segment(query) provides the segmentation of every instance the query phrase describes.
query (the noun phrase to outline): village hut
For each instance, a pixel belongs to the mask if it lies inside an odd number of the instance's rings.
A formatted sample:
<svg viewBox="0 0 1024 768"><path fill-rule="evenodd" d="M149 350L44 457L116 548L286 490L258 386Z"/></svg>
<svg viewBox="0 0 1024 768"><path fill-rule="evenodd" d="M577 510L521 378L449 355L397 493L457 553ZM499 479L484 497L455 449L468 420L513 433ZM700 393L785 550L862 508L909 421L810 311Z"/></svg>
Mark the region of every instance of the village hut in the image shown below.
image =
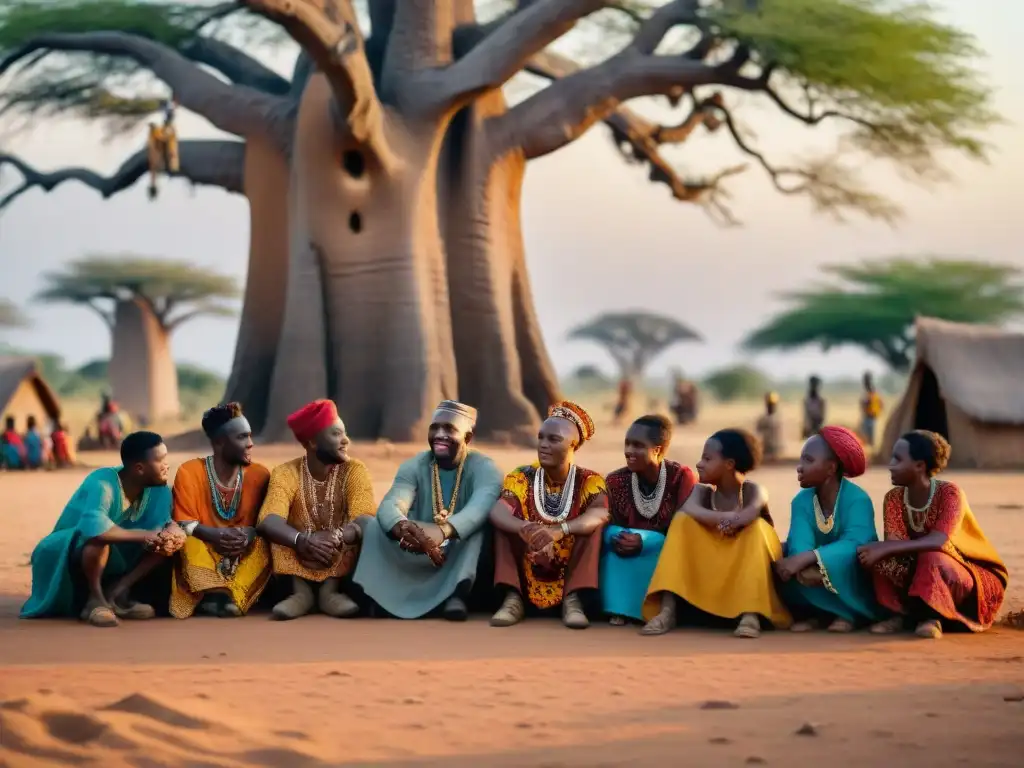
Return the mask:
<svg viewBox="0 0 1024 768"><path fill-rule="evenodd" d="M889 450L902 433L915 429L924 429L943 434L952 446L950 466L960 468L1003 469L1024 467L1024 334L994 327L956 323L929 318L919 318L916 324L916 359L905 392L890 415L883 438L881 459L887 457Z"/></svg>
<svg viewBox="0 0 1024 768"><path fill-rule="evenodd" d="M34 359L30 357L14 356L0 356L0 417L14 417L18 431L24 431L28 416L34 416L42 429L48 431L53 421L58 420L61 412L59 402L53 390L44 380Z"/></svg>

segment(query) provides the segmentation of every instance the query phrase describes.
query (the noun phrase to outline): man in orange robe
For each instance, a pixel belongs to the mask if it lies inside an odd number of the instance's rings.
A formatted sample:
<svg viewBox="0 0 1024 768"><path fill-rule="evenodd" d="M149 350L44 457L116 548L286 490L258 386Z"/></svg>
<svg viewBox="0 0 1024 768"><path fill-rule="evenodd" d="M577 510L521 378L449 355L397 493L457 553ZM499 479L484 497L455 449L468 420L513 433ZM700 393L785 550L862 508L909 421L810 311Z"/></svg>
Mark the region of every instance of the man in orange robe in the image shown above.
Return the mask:
<svg viewBox="0 0 1024 768"><path fill-rule="evenodd" d="M188 618L199 608L201 612L222 617L236 617L246 613L266 586L271 573L267 545L257 534L255 526L267 490L270 474L266 467L252 463L252 430L237 402L209 409L202 418L202 428L211 442L213 453L207 457L190 460L178 467L173 486L173 518L189 536L173 571L170 613L177 618Z"/></svg>

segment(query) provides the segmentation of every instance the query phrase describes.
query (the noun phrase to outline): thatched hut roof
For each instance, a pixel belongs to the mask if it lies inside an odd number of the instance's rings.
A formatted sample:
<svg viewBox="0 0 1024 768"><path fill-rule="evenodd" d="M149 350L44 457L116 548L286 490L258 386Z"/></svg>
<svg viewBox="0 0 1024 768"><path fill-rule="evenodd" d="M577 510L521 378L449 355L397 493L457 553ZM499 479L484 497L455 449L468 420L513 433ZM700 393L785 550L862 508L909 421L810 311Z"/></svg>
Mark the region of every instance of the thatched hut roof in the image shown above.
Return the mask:
<svg viewBox="0 0 1024 768"><path fill-rule="evenodd" d="M919 318L916 324L916 338L917 366L926 365L934 372L944 398L954 404L969 416L982 422L1024 425L1024 334L995 327L955 323L931 318Z"/></svg>
<svg viewBox="0 0 1024 768"><path fill-rule="evenodd" d="M49 416L53 419L58 419L61 411L58 399L55 393L42 377L35 360L31 357L15 356L0 356L0 415L2 415L7 406L22 383L28 380L34 389Z"/></svg>

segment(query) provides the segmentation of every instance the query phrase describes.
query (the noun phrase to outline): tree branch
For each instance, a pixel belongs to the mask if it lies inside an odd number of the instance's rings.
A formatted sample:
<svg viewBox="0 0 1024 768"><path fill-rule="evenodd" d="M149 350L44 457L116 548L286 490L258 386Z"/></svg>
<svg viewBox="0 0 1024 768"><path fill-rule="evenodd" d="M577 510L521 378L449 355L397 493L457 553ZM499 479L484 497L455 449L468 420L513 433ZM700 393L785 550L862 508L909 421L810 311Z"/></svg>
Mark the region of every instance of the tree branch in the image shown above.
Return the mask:
<svg viewBox="0 0 1024 768"><path fill-rule="evenodd" d="M97 304L95 299L89 299L81 302L83 306L87 307L99 316L112 332L115 325L115 318L113 312L106 310L101 306Z"/></svg>
<svg viewBox="0 0 1024 768"><path fill-rule="evenodd" d="M502 23L498 24L462 58L445 70L440 101L445 106L461 104L486 91L499 88L524 68L531 57L571 30L580 19L613 4L605 0L538 0L521 6Z"/></svg>
<svg viewBox="0 0 1024 768"><path fill-rule="evenodd" d="M339 115L357 141L374 146L375 150L385 164L389 164L392 154L387 146L383 128L383 110L375 89L373 76L355 13L349 0L238 0L247 8L281 25L302 47L316 63L331 85Z"/></svg>
<svg viewBox="0 0 1024 768"><path fill-rule="evenodd" d="M0 154L0 168L6 163L12 165L23 177L23 183L0 200L1 211L26 191L38 187L48 193L66 181L77 181L97 191L105 199L130 188L148 172L148 154L145 148L130 157L110 176L104 176L85 168L68 168L50 172L38 171L13 155ZM185 179L194 185L214 186L229 192L243 193L245 145L240 142L221 140L184 140L179 142L180 171L172 176Z"/></svg>
<svg viewBox="0 0 1024 768"><path fill-rule="evenodd" d="M198 35L183 42L178 48L179 52L191 60L215 69L236 85L243 85L276 96L285 96L290 93L291 85L289 81L244 52L234 46L213 38Z"/></svg>
<svg viewBox="0 0 1024 768"><path fill-rule="evenodd" d="M182 106L204 117L222 131L241 137L260 132L284 150L289 145L291 137L291 119L283 113L284 100L242 85L230 85L202 69L177 51L148 39L121 32L86 32L82 33L51 33L40 35L27 42L0 61L0 77L22 60L41 50L96 53L129 58L147 69L169 86Z"/></svg>

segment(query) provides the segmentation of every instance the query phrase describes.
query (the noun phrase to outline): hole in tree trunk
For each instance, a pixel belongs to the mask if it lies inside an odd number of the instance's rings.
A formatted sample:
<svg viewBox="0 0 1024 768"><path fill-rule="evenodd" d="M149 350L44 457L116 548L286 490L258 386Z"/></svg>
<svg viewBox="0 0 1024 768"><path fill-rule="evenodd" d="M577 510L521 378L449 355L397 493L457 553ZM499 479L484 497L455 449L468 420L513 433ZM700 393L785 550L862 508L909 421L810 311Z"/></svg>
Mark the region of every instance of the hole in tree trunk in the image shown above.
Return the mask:
<svg viewBox="0 0 1024 768"><path fill-rule="evenodd" d="M362 221L360 213L357 211L353 211L349 217L349 227L352 232L357 233L361 232L362 228Z"/></svg>
<svg viewBox="0 0 1024 768"><path fill-rule="evenodd" d="M356 150L346 150L342 156L342 164L345 171L352 177L357 179L361 178L365 171L365 161L362 153Z"/></svg>

